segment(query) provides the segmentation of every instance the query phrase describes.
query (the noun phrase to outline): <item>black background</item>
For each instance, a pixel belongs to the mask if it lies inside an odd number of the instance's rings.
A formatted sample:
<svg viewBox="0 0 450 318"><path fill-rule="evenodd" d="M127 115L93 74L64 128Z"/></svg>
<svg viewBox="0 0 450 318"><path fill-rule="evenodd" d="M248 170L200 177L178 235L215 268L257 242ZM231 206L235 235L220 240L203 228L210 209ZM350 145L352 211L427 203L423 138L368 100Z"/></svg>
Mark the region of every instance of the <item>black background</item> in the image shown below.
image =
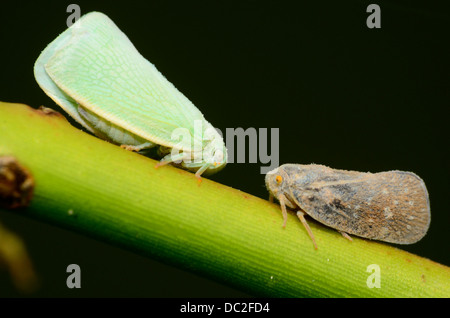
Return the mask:
<svg viewBox="0 0 450 318"><path fill-rule="evenodd" d="M448 201L450 177L448 111L450 97L448 32L450 16L443 6L427 2L395 1L375 1L381 8L381 29L369 29L366 25L368 1L322 1L312 4L278 1L149 1L78 1L83 14L95 10L107 14L131 40L143 56L148 59L203 112L208 121L223 131L227 128L280 128L280 163L319 163L340 169L375 172L391 170L413 171L423 178L430 194L432 221L428 235L417 244L400 248L450 266L449 239L450 217ZM238 297L246 294L203 278L59 228L0 211L1 222L24 239L41 280L41 288L29 296L212 297ZM0 46L1 70L0 101L25 103L34 107L44 105L59 110L52 100L45 95L34 80L33 65L41 50L66 28L67 8L69 1L1 3L0 11ZM263 198L268 196L260 170L261 163L229 165L211 179ZM66 286L66 266L74 262L82 267L82 289L70 291ZM23 296L14 289L6 272L0 271L0 296Z"/></svg>

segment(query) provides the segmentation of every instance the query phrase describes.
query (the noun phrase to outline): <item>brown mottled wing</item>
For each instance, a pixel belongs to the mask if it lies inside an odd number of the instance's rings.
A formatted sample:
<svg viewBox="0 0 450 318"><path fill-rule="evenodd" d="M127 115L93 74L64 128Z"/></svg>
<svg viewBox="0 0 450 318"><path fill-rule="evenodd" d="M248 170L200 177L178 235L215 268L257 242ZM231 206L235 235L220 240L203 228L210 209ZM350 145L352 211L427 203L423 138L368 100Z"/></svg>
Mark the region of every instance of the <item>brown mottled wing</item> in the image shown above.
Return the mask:
<svg viewBox="0 0 450 318"><path fill-rule="evenodd" d="M291 180L291 195L301 209L318 221L335 229L366 238L401 244L412 244L421 239L427 232L430 221L430 209L428 195L424 182L415 173L398 171L383 172L374 174L330 169L317 177L314 181L307 185Z"/></svg>

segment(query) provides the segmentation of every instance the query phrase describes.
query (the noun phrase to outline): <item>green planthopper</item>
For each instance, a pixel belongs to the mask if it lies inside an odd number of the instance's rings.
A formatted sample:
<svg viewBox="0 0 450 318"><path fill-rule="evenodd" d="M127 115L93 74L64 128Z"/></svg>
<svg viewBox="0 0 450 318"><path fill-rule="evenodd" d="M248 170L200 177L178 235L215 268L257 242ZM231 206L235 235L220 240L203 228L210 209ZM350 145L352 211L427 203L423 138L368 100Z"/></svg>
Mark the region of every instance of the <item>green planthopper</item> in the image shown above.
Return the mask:
<svg viewBox="0 0 450 318"><path fill-rule="evenodd" d="M86 129L97 136L129 150L138 151L158 146L162 158L158 166L171 163L194 172L199 181L202 174L212 174L222 169L227 164L227 151L222 137L218 132L204 117L197 107L171 84L153 65L141 55L123 32L104 13L92 12L83 16L46 47L37 60L34 67L35 78L45 93Z"/></svg>

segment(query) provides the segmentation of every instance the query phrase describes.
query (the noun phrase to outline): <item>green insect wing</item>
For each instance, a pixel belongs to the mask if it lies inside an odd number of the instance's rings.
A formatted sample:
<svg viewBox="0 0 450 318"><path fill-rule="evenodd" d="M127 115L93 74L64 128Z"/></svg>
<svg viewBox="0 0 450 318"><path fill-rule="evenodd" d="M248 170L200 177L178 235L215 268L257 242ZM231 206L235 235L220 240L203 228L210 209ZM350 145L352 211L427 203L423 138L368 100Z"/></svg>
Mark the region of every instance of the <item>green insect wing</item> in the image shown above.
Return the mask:
<svg viewBox="0 0 450 318"><path fill-rule="evenodd" d="M205 171L212 173L221 169L226 163L226 149L222 138L193 103L174 87L154 66L141 55L123 32L104 13L92 12L85 15L48 45L36 61L34 69L36 80L42 89L73 118L91 132L118 144L129 145L131 149L138 150L158 145L167 152L167 148L180 150L181 155L176 158L166 155L162 161L172 162L179 159L191 159L207 151L212 154L207 161L203 158L197 161L187 160L181 164L184 168L197 171L198 176ZM175 130L182 128L189 132L190 138L173 139L172 135ZM201 147L194 149L194 144Z"/></svg>

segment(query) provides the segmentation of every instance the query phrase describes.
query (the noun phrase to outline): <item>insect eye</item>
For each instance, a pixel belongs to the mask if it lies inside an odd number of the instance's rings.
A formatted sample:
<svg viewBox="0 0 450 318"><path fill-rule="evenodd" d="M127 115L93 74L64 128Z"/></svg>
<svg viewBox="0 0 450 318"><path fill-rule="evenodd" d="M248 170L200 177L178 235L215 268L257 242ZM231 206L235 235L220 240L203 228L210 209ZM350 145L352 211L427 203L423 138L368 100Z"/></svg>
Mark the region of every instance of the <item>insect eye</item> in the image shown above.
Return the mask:
<svg viewBox="0 0 450 318"><path fill-rule="evenodd" d="M214 156L213 154L215 161L216 159L215 163L222 161L223 157L223 154L222 150L217 150L214 152Z"/></svg>
<svg viewBox="0 0 450 318"><path fill-rule="evenodd" d="M275 179L278 184L280 184L283 180L283 178L279 175L277 175Z"/></svg>

